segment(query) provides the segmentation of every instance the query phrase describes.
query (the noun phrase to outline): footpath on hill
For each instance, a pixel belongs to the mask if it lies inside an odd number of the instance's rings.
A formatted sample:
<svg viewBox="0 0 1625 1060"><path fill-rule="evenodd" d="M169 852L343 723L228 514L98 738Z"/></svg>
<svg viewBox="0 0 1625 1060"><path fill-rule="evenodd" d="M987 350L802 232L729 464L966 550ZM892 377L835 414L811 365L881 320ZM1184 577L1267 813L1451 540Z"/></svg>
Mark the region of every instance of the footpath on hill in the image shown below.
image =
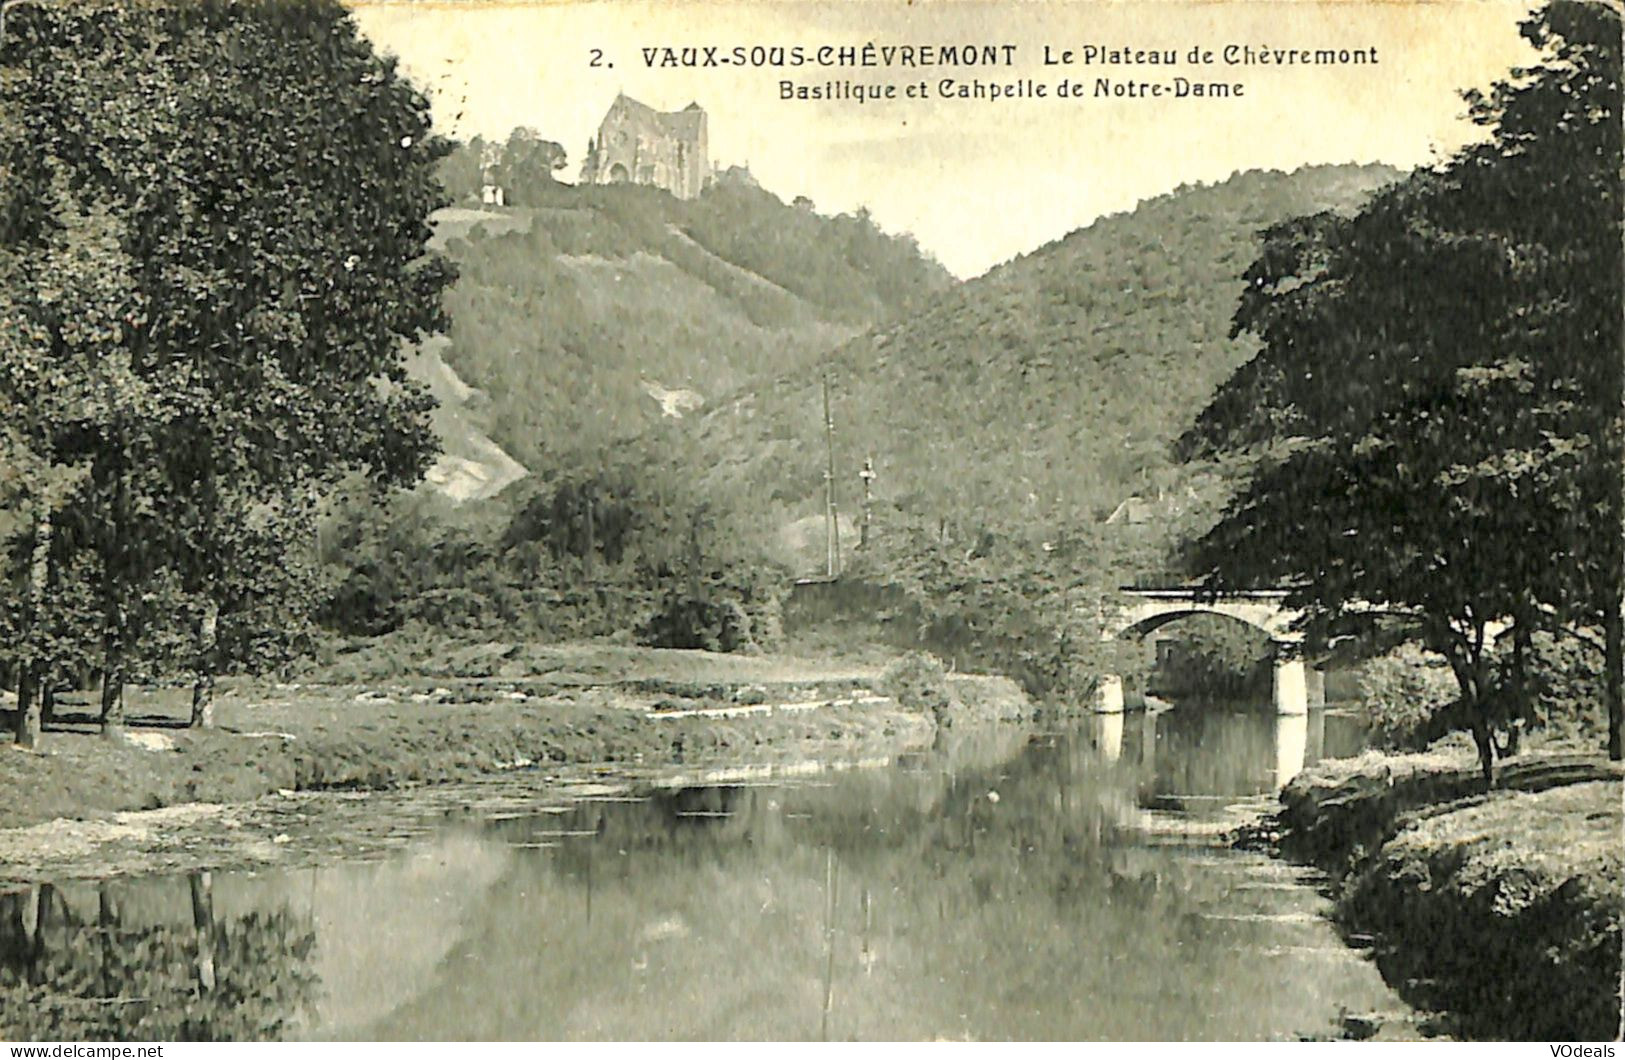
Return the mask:
<svg viewBox="0 0 1625 1060"><path fill-rule="evenodd" d="M1352 944L1369 945L1384 977L1413 1007L1438 1014L1435 1031L1473 1039L1610 1040L1621 1033L1622 929L1625 908L1625 768L1599 753L1555 747L1528 751L1500 765L1494 790L1485 794L1472 747L1460 740L1417 754L1368 753L1358 758L1321 762L1302 773L1282 792L1275 839L1286 857L1316 865L1328 873L1337 899L1336 918Z"/></svg>
<svg viewBox="0 0 1625 1060"><path fill-rule="evenodd" d="M0 832L0 861L10 866L45 865L54 837L72 832L66 821L123 826L131 813L202 804L237 804L305 792L381 792L509 777L543 786L560 767L589 767L601 777L664 765L858 759L931 746L940 719L882 694L884 667L774 656L732 656L591 644L552 646L494 642L443 648L431 658L403 659L368 650L342 658L303 683L223 682L213 729L187 729L189 699L181 689L137 689L127 695L128 727L122 740L103 737L89 707L68 697L35 753L0 747L0 788L10 828ZM1029 717L1033 707L1015 684L999 677L951 677L956 716L942 722Z"/></svg>

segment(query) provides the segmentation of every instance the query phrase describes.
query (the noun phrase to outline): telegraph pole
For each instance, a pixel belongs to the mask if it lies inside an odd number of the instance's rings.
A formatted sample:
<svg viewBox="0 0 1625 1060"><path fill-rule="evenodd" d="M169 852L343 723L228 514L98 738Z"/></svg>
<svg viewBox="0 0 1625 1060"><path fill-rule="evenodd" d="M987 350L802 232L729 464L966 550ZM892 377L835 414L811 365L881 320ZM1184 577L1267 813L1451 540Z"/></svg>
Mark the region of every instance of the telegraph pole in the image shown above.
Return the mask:
<svg viewBox="0 0 1625 1060"><path fill-rule="evenodd" d="M827 369L823 377L823 399L826 434L827 465L825 473L826 489L826 558L827 576L832 580L839 574L840 566L838 515L835 498L834 425L831 408L830 378Z"/></svg>
<svg viewBox="0 0 1625 1060"><path fill-rule="evenodd" d="M864 492L862 521L860 525L860 538L858 547L865 550L868 546L870 529L872 521L872 484L877 476L873 466L873 460L872 455L867 457L859 477L862 479Z"/></svg>

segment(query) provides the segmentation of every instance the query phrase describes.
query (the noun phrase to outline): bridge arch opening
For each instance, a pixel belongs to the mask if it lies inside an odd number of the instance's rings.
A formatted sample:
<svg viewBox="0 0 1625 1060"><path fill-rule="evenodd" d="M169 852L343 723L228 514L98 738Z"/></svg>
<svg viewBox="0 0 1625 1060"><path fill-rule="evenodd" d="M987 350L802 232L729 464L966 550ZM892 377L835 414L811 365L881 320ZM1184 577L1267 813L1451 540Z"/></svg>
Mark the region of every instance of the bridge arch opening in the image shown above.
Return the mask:
<svg viewBox="0 0 1625 1060"><path fill-rule="evenodd" d="M1224 611L1197 605L1183 610L1172 610L1147 617L1122 628L1115 633L1114 639L1142 639L1170 625L1194 618L1219 618L1231 623L1254 630L1266 638L1272 639L1277 634L1268 625Z"/></svg>
<svg viewBox="0 0 1625 1060"><path fill-rule="evenodd" d="M1276 649L1270 629L1220 611L1194 606L1184 610L1171 609L1149 616L1118 631L1114 640L1125 645L1140 645L1129 652L1140 659L1144 678L1125 685L1125 704L1135 708L1142 693L1148 705L1165 700L1190 704L1253 704L1271 699L1272 664Z"/></svg>

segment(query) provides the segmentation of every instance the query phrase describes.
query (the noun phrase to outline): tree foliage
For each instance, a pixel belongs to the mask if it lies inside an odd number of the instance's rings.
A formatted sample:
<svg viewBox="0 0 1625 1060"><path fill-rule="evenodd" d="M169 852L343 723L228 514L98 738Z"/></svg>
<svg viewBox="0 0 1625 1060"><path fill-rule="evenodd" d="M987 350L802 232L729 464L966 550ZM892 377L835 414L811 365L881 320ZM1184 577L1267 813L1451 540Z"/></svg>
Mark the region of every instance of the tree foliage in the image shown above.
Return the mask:
<svg viewBox="0 0 1625 1060"><path fill-rule="evenodd" d="M138 658L158 663L179 616L197 616L187 667L211 675L223 651L240 664L260 657L253 616L278 621L309 608L293 562L313 497L349 470L363 470L381 484L415 482L434 453L427 395L403 373L401 342L443 326L439 295L452 276L444 261L426 253L429 213L443 201L434 168L447 146L430 131L427 102L360 38L344 9L328 0L225 0L127 5L95 0L70 6L27 5L10 14L0 52L4 99L0 163L8 178L0 211L0 268L10 275L1 299L0 402L20 411L17 433L39 460L85 473L53 524L51 571L86 573L96 581L105 713L117 723L117 688Z"/></svg>
<svg viewBox="0 0 1625 1060"><path fill-rule="evenodd" d="M1227 320L1244 285L1239 276L1257 251L1259 227L1308 211L1353 208L1397 173L1385 167L1327 166L1288 173L1249 171L1210 186L1182 187L1088 226L963 284L841 346L831 357L758 381L706 416L703 425L714 475L746 480L756 496L779 497L808 511L823 498L824 453L808 441L822 436L822 377L831 376L841 492L847 497L866 458L874 457L876 499L930 526L945 518L956 537L972 543L985 527L999 534L1021 525L1066 525L1101 520L1130 494L1180 487L1167 447L1229 374L1256 350L1251 336L1226 336Z"/></svg>
<svg viewBox="0 0 1625 1060"><path fill-rule="evenodd" d="M321 556L332 590L321 621L348 635L375 635L418 624L447 632L527 634L553 638L631 634L654 646L734 650L775 646L780 639L779 608L788 573L769 558L766 524L753 512L747 498L697 483L679 434L655 435L606 454L593 470L566 467L535 477L499 505L454 511L431 495L382 498L362 487L339 497L325 520Z"/></svg>
<svg viewBox="0 0 1625 1060"><path fill-rule="evenodd" d="M1235 315L1233 332L1257 335L1263 350L1227 382L1180 443L1187 456L1252 447L1267 453L1261 469L1193 555L1215 587L1285 583L1323 637L1375 610L1405 616L1421 644L1450 660L1488 779L1497 732L1530 713L1529 645L1535 633L1617 629L1620 597L1621 233L1620 228L1619 15L1607 6L1554 0L1523 25L1542 61L1468 101L1489 136L1451 160L1381 192L1356 216L1310 215L1271 227ZM1508 622L1510 650L1495 652L1493 632ZM1617 695L1609 696L1617 733Z"/></svg>

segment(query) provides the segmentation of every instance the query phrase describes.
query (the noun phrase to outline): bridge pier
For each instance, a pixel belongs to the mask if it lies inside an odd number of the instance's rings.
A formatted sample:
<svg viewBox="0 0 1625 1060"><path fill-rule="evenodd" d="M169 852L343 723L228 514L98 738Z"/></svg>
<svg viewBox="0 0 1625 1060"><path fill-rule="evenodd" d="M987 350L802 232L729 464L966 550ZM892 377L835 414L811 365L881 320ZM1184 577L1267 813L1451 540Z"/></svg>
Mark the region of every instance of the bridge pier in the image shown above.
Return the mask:
<svg viewBox="0 0 1625 1060"><path fill-rule="evenodd" d="M1305 766L1309 745L1309 719L1307 714L1288 714L1282 713L1277 715L1274 728L1276 765L1275 770L1275 786L1278 790L1284 788Z"/></svg>
<svg viewBox="0 0 1625 1060"><path fill-rule="evenodd" d="M1308 715L1312 702L1315 707L1324 705L1324 675L1307 667L1295 643L1276 642L1272 678L1272 697L1276 715ZM1122 678L1113 674L1100 675L1095 688L1093 709L1096 714L1123 714L1128 705Z"/></svg>
<svg viewBox="0 0 1625 1060"><path fill-rule="evenodd" d="M1305 663L1295 644L1276 641L1273 668L1273 701L1277 715L1307 715L1309 708L1308 684Z"/></svg>
<svg viewBox="0 0 1625 1060"><path fill-rule="evenodd" d="M1122 677L1112 674L1105 674L1100 676L1096 684L1094 710L1097 714L1122 714L1125 709L1125 698Z"/></svg>
<svg viewBox="0 0 1625 1060"><path fill-rule="evenodd" d="M1310 665L1305 671L1307 696L1308 705L1311 709L1324 707L1326 702L1325 679L1326 675L1324 670Z"/></svg>
<svg viewBox="0 0 1625 1060"><path fill-rule="evenodd" d="M1121 758L1124 732L1124 716L1122 712L1101 714L1095 719L1097 747L1105 761L1116 762Z"/></svg>

